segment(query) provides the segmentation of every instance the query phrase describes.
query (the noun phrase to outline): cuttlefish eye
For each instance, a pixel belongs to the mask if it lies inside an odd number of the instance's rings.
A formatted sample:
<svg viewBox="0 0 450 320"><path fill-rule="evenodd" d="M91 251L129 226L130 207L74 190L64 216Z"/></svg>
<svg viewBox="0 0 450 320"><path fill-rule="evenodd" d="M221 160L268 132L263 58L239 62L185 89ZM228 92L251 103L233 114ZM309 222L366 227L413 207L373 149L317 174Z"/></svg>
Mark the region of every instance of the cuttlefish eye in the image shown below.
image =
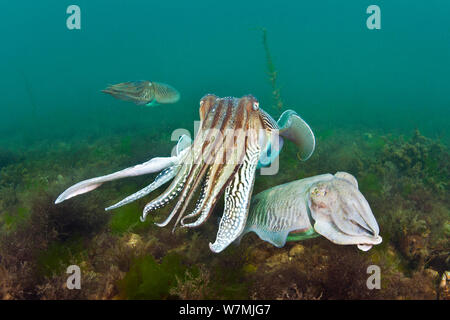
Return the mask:
<svg viewBox="0 0 450 320"><path fill-rule="evenodd" d="M326 188L322 187L314 187L311 191L311 195L315 197L323 197L327 195L327 191Z"/></svg>
<svg viewBox="0 0 450 320"><path fill-rule="evenodd" d="M258 101L254 101L252 107L254 111L257 111L259 108L259 102Z"/></svg>

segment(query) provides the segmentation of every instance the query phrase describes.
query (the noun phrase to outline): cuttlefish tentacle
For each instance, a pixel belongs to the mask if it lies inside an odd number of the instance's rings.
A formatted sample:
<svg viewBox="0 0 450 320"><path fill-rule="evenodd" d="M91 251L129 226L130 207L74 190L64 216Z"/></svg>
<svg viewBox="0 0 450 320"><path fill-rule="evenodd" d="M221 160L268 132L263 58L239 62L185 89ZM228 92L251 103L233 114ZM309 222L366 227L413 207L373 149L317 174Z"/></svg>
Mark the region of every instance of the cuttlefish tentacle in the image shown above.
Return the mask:
<svg viewBox="0 0 450 320"><path fill-rule="evenodd" d="M56 199L55 204L57 204L78 195L86 193L95 189L102 185L103 183L120 179L154 173L170 167L174 167L179 165L187 155L190 148L191 139L188 136L184 135L178 140L177 147L177 152L175 156L169 157L156 157L144 163L118 171L114 173L82 181L72 186L66 190Z"/></svg>
<svg viewBox="0 0 450 320"><path fill-rule="evenodd" d="M205 129L204 131L207 135L207 141L210 142L206 145L202 141L202 152L199 156L192 171L193 173L190 180L186 184L185 190L169 216L164 222L157 225L162 226L166 226L177 213L178 217L174 225L174 230L181 219L195 191L199 186L205 175L209 166L215 166L221 162L220 156L221 158L224 141L222 132L223 133L233 120L236 113L236 109L235 100L225 101L224 112L215 113L212 125L207 125L207 128L220 128L219 131ZM218 106L217 102L212 108L213 112ZM221 133L218 137L215 134Z"/></svg>
<svg viewBox="0 0 450 320"><path fill-rule="evenodd" d="M140 220L144 222L149 212L162 207L169 203L169 201L176 197L182 190L186 182L186 180L192 166L192 159L190 154L185 160L185 162L181 165L181 169L175 177L175 178L164 192L156 198L150 202L144 207L142 215Z"/></svg>
<svg viewBox="0 0 450 320"><path fill-rule="evenodd" d="M240 168L241 165L244 161L245 153L248 148L249 140L254 145L258 144L260 148L266 146L272 137L273 134L277 134L276 130L278 129L277 123L267 114L261 110L260 116L255 121L254 117L250 122L245 124L245 130L238 130L234 144L228 146L233 152L232 156L234 161L229 161L225 166L220 168L221 170L220 174L215 175L214 184L211 184L212 191L209 197L205 197L205 203L201 209L186 217L192 217L197 215L201 211L200 217L195 221L188 224L184 223L183 226L192 228L201 225L209 216L224 188L229 184ZM258 126L255 122L258 122L263 124L262 128ZM258 161L261 159L261 151L259 151ZM251 128L254 130L249 130Z"/></svg>
<svg viewBox="0 0 450 320"><path fill-rule="evenodd" d="M260 152L260 148L258 145L248 146L244 162L235 176L231 184L225 189L225 207L215 242L209 245L212 251L217 253L222 251L240 235L245 227L249 205L255 177L256 167L258 163Z"/></svg>
<svg viewBox="0 0 450 320"><path fill-rule="evenodd" d="M95 189L102 185L103 183L128 177L138 176L158 172L168 167L173 166L178 164L180 160L180 156L176 156L172 157L160 157L154 158L144 163L110 174L82 181L74 185L66 190L56 199L55 204L59 203L78 195L86 193Z"/></svg>
<svg viewBox="0 0 450 320"><path fill-rule="evenodd" d="M210 180L211 172L213 167L211 165L208 169L208 170L204 179L201 191L195 207L192 213L185 216L181 218L180 223L183 228L185 224L185 220L188 219L192 218L200 214L202 206L203 206L206 196L208 187L210 184Z"/></svg>
<svg viewBox="0 0 450 320"><path fill-rule="evenodd" d="M246 113L242 113L244 115L235 120L234 114L230 119L231 123L227 125L238 130L232 130L232 133L225 133L223 148L219 149L217 160L210 169L209 174L209 179L205 182L206 186L205 195L200 203L192 213L185 216L182 220L182 227L196 227L202 224L208 218L220 195L224 190L241 164L244 157L245 149L245 137L248 130ZM247 106L242 102L232 110L239 113ZM184 219L191 218L201 215L195 222L185 224Z"/></svg>
<svg viewBox="0 0 450 320"><path fill-rule="evenodd" d="M208 128L213 128L223 122L223 115L220 113L209 112L209 114L203 115L204 119L202 122L201 129L194 141L192 148L192 153L191 158L186 168L188 168L183 179L183 185L179 187L181 193L180 198L175 207L167 218L162 222L156 224L161 227L162 227L167 225L177 213L184 202L189 202L191 195L190 191L193 184L202 178L202 167L204 159L203 158L205 154L210 155L214 147L221 139L215 139L214 130L208 130ZM144 217L150 211L160 207L160 202L164 200L164 204L168 203L170 199L163 197L167 194L165 192L161 197L156 199L147 205L144 209ZM203 105L205 102L209 104L214 103L216 97L214 95L214 99L202 99L201 105Z"/></svg>
<svg viewBox="0 0 450 320"><path fill-rule="evenodd" d="M191 223L185 224L182 226L191 228L199 226L208 218L219 198L219 196L225 189L225 188L230 182L240 166L244 158L244 148L233 148L233 154L229 157L233 157L230 161L224 162L226 164L220 164L213 167L210 174L212 178L208 182L206 193L202 204L199 209L185 217L189 218L199 215L201 216L195 221ZM238 136L238 145L244 145L245 142L241 142Z"/></svg>
<svg viewBox="0 0 450 320"><path fill-rule="evenodd" d="M178 164L169 167L163 170L156 178L151 184L137 192L127 197L121 201L105 209L107 211L114 209L135 201L147 195L161 186L166 183L173 179L180 171L182 167L182 161L188 156L187 154L190 150L191 143L192 141L190 137L186 135L182 135L178 141L176 148L176 154L179 159Z"/></svg>
<svg viewBox="0 0 450 320"><path fill-rule="evenodd" d="M142 216L141 217L141 221L144 221L149 212L161 207L168 203L182 191L186 183L188 176L191 171L194 164L194 158L197 158L201 150L200 146L203 144L196 141L201 138L203 143L207 137L205 135L201 135L203 131L201 131L190 148L190 151L188 155L185 159L180 171L171 184L161 195L150 202L144 207ZM200 110L202 111L202 107L206 108L206 104L210 104L214 103L216 96L212 96L205 100L201 99L201 106ZM206 116L206 112L200 112L201 119L203 127ZM212 115L206 120L210 122L212 121ZM164 222L156 225L163 226Z"/></svg>
<svg viewBox="0 0 450 320"><path fill-rule="evenodd" d="M118 208L142 198L158 188L173 179L178 173L183 165L175 165L177 166L172 166L163 170L155 179L152 183L144 188L133 194L125 198L119 202L104 209L107 211Z"/></svg>

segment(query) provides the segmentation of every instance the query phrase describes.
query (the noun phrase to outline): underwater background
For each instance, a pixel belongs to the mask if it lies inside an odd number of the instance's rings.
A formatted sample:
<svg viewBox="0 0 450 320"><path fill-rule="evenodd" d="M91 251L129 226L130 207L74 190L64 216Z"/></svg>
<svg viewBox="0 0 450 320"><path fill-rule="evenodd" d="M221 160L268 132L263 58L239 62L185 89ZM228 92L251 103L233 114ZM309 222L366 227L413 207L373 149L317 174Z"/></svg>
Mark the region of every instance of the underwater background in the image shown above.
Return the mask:
<svg viewBox="0 0 450 320"><path fill-rule="evenodd" d="M448 23L450 8L449 1L255 1L78 1L74 2L41 0L5 3L1 8L0 84L2 95L0 106L0 298L10 299L449 299L445 273L450 269L449 132L450 106L450 29ZM193 134L200 99L207 93L239 97L250 93L259 99L260 106L276 119L284 109L294 109L311 127L317 138L316 151L308 161L299 163L293 146L287 142L280 156L280 170L276 176L257 176L253 194L282 183L324 173L349 172L355 176L379 224L383 243L364 253L351 246L337 246L322 238L288 244L280 250L250 234L236 247L232 246L219 255L209 251L208 244L214 237L223 205L218 205L209 221L199 229L171 232L170 228L158 228L152 223L165 218L169 209L158 210L145 224L138 221L144 205L158 193L106 214L103 209L146 185L153 175L111 183L93 192L56 206L52 203L61 192L78 181L113 172L157 156L168 155L175 143L170 136L175 129L186 128ZM181 100L175 104L143 107L114 99L100 92L108 85L131 80L149 80L167 83L180 90ZM83 271L82 290L64 289L67 265L78 264ZM368 291L366 266L378 264L382 271L382 289ZM68 30L66 8L73 3L81 7L81 30ZM374 3L381 8L381 30L368 30L366 8ZM271 85L269 70L276 71L276 89ZM272 95L277 88L281 95L281 109ZM268 31L265 43L262 28Z"/></svg>

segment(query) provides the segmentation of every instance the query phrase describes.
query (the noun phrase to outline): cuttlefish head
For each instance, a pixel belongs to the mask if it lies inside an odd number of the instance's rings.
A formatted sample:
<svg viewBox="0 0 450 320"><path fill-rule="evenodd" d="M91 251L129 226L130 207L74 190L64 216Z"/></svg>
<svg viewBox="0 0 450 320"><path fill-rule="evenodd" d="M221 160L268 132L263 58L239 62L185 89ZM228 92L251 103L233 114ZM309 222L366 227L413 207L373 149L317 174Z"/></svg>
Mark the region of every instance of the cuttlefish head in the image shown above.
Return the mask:
<svg viewBox="0 0 450 320"><path fill-rule="evenodd" d="M311 212L311 217L315 220L314 227L315 231L336 244L345 245L357 245L360 250L367 251L374 245L381 243L382 239L379 235L379 227L367 201L358 189L357 181L352 175L342 172L337 172L334 179L316 183L311 186L308 196L308 205Z"/></svg>

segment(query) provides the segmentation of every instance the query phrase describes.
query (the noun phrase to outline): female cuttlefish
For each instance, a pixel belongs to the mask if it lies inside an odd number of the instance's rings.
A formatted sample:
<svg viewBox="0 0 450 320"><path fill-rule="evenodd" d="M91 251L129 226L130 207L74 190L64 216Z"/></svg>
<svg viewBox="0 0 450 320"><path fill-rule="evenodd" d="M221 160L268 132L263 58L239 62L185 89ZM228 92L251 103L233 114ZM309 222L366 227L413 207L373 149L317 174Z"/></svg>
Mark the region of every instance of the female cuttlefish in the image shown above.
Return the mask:
<svg viewBox="0 0 450 320"><path fill-rule="evenodd" d="M324 174L303 179L276 186L253 196L249 214L244 230L238 240L248 232L254 232L262 239L278 247L283 247L287 241L297 241L316 237L321 235L336 244L343 245L356 245L360 250L367 251L374 245L381 243L382 239L379 235L379 227L367 201L358 189L357 180L347 172L338 172L334 175Z"/></svg>

